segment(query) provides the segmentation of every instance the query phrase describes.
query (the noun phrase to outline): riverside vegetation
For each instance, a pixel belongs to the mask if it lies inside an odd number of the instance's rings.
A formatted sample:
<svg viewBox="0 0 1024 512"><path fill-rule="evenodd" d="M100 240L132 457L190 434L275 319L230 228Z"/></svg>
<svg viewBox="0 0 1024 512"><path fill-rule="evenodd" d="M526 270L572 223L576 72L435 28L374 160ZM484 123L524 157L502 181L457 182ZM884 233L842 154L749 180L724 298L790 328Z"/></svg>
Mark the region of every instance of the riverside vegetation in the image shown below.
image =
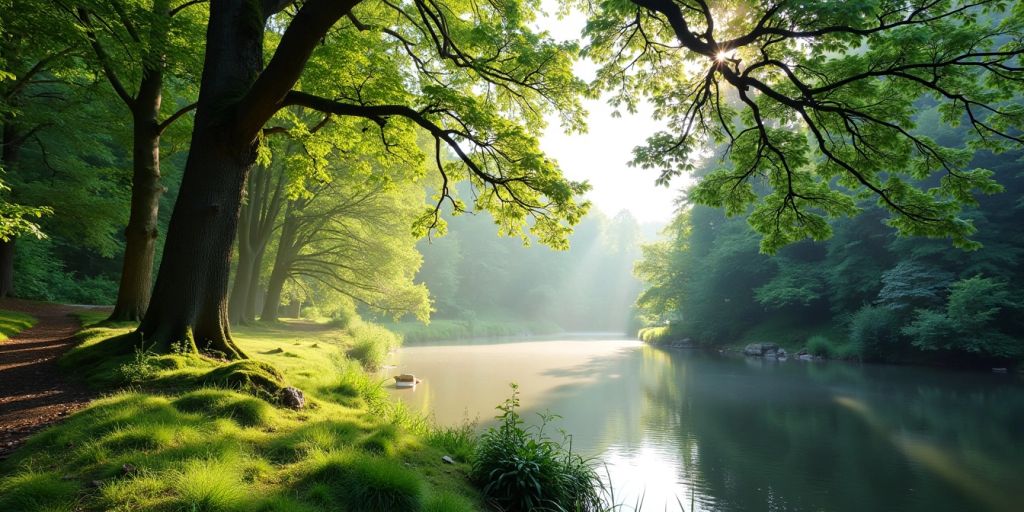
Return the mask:
<svg viewBox="0 0 1024 512"><path fill-rule="evenodd" d="M77 371L93 387L108 393L68 420L37 435L0 466L0 509L27 512L61 510L120 510L285 511L348 510L373 511L416 510L440 512L475 511L497 502L506 510L604 510L603 487L591 463L545 435L543 428L525 427L517 412L518 392L501 406L501 424L479 436L470 424L446 428L436 427L389 398L377 376L366 371L379 367L387 351L396 347L399 338L380 327L360 322L344 328L308 323L278 323L240 328L237 342L255 358L226 364L176 348L169 355L146 351L141 344L134 354L110 356L110 343L133 335L133 324L94 323L103 317L87 312L79 343L60 363ZM305 406L296 410L281 405L281 392L287 384L304 390Z"/></svg>

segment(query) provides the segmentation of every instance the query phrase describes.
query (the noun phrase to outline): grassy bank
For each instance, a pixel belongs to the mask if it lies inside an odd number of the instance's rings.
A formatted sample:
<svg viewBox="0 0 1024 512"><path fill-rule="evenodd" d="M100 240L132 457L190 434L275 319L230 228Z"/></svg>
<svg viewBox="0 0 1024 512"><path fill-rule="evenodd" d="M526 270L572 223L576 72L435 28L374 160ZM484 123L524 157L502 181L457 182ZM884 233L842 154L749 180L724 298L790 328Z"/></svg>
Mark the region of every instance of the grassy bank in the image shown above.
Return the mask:
<svg viewBox="0 0 1024 512"><path fill-rule="evenodd" d="M0 466L0 510L37 511L47 510L263 511L392 510L463 511L483 509L478 492L467 482L473 437L457 431L437 431L389 400L380 384L363 371L364 363L346 356L361 343L359 331L330 329L324 326L279 324L238 329L234 337L253 360L228 365L188 354L153 355L142 352L114 357L100 357L112 337L129 332L127 326L86 328L82 333L83 343L66 356L67 367L84 377L92 386L112 392L60 424L35 436ZM304 391L307 407L295 411L264 399L286 384ZM455 465L444 464L440 458L448 453L457 459Z"/></svg>
<svg viewBox="0 0 1024 512"><path fill-rule="evenodd" d="M510 336L525 336L560 333L564 330L552 322L534 321L494 320L492 319L474 320L434 319L427 325L417 322L404 322L385 324L388 329L400 334L406 342L416 343L423 342L479 338L490 338Z"/></svg>
<svg viewBox="0 0 1024 512"><path fill-rule="evenodd" d="M30 315L18 312L4 310L0 310L0 343L22 331L31 327L36 323L36 319Z"/></svg>

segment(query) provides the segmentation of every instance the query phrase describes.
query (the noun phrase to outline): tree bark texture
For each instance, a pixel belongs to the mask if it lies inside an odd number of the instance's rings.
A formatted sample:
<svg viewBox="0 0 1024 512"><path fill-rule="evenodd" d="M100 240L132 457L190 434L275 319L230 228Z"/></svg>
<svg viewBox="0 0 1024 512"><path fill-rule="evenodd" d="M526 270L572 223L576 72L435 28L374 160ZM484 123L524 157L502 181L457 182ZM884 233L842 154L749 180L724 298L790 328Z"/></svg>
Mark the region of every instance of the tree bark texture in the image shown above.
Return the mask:
<svg viewBox="0 0 1024 512"><path fill-rule="evenodd" d="M160 130L158 119L161 101L162 73L158 68L146 68L139 92L132 107L133 123L133 177L129 219L125 232L126 242L121 276L116 304L109 320L114 321L138 321L142 319L148 306L152 284L152 271L158 233L159 209L160 198L165 190L160 181Z"/></svg>
<svg viewBox="0 0 1024 512"><path fill-rule="evenodd" d="M213 351L229 359L246 357L231 339L227 314L228 308L227 293L232 249L236 233L243 192L248 174L255 161L255 140L240 133L237 127L237 98L249 88L261 71L264 22L257 3L243 0L211 2L207 38L207 47L191 144L181 186L170 221L164 250L150 305L140 327L145 339L165 350L172 343L183 340L202 350Z"/></svg>
<svg viewBox="0 0 1024 512"><path fill-rule="evenodd" d="M3 133L0 139L2 146L0 153L0 167L9 173L16 167L24 139L14 123L7 121L1 126ZM14 293L14 276L15 238L12 237L8 242L0 241L0 298L6 297Z"/></svg>

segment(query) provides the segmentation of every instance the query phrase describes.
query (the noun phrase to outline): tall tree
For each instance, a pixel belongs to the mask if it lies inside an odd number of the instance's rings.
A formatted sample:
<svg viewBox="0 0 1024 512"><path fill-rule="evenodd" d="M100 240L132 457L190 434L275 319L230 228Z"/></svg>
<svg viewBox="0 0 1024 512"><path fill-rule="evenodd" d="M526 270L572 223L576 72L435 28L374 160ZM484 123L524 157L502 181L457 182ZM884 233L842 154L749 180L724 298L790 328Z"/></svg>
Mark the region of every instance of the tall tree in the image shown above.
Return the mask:
<svg viewBox="0 0 1024 512"><path fill-rule="evenodd" d="M976 195L1001 191L990 169L969 167L974 149L1006 150L1023 144L1024 110L1019 100L1024 89L1024 6L999 0L943 0L799 1L610 0L578 3L591 12L586 32L592 43L586 51L601 64L595 85L613 92L613 103L632 110L643 96L651 99L655 117L666 119L668 129L654 134L634 154L634 165L661 170L660 183L693 169L708 143L726 144L731 163L703 177L688 197L697 203L724 208L731 214L750 213L750 222L762 236L761 249L769 253L802 238L822 239L832 234L827 218L859 212L859 198L872 197L891 215L887 222L902 234L950 237L957 246L976 248L973 222L962 214L962 207L977 204ZM915 103L924 96L940 102L938 123L970 126L970 146L953 148L915 131ZM755 182L765 182L771 193L755 193Z"/></svg>
<svg viewBox="0 0 1024 512"><path fill-rule="evenodd" d="M81 24L88 44L92 48L98 67L130 114L132 134L132 187L130 212L126 228L123 264L117 299L110 320L117 321L139 321L148 305L152 283L152 270L157 244L160 197L166 189L161 182L160 159L161 136L174 123L195 108L196 104L183 101L162 115L166 73L170 72L180 90L189 81L192 68L198 67L198 60L189 56L199 52L194 46L199 40L204 19L199 7L188 8L203 2L186 1L172 7L172 0L155 0L148 2L114 0L101 2L85 2L72 12Z"/></svg>
<svg viewBox="0 0 1024 512"><path fill-rule="evenodd" d="M520 233L527 220L541 240L558 246L586 208L573 199L587 186L566 181L553 163L544 158L533 135L543 126L543 113L555 108L569 127L580 128L580 109L575 97L581 87L570 71L573 46L556 44L531 30L532 11L519 2L480 5L474 2L421 0L407 3L313 0L298 3L278 0L225 0L211 3L204 64L189 156L167 235L166 243L150 306L139 328L144 337L165 350L172 341L185 340L231 358L245 357L231 340L227 319L227 289L231 255L245 183L257 156L258 140L267 121L282 108L293 106L364 120L365 129L379 131L382 145L388 146L390 129L413 126L432 137L439 171L446 179L467 179L477 187L476 206L496 213L509 233ZM299 90L299 84L313 51L344 51L335 68L315 71L334 73L337 79L331 90ZM265 39L272 16L274 36L281 35L271 58L263 61ZM437 209L430 210L418 225L424 229L438 226ZM458 156L459 165L440 165L442 147ZM454 200L447 185L441 187L437 201Z"/></svg>

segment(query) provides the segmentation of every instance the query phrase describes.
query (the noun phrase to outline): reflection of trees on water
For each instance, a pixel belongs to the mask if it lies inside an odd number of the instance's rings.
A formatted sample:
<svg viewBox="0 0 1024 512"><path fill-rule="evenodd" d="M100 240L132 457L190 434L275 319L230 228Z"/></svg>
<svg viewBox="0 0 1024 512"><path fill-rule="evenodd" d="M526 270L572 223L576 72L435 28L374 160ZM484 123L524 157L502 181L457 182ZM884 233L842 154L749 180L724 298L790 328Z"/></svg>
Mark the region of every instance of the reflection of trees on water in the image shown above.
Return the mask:
<svg viewBox="0 0 1024 512"><path fill-rule="evenodd" d="M686 367L685 377L674 386L660 382L646 389L653 405L672 412L677 418L662 425L679 433L683 458L694 462L685 466L700 492L714 501L714 510L1012 510L1018 503L1006 494L1015 488L1010 483L1024 481L1024 429L1024 388L1014 384L1000 385L989 375L960 374L923 369L753 361L753 366L731 360L673 353L673 365ZM698 457L692 458L686 440L696 438Z"/></svg>
<svg viewBox="0 0 1024 512"><path fill-rule="evenodd" d="M598 380L557 389L543 407L566 415L562 425L574 433L576 446L596 455L614 445L617 451L636 454L646 444L672 449L682 470L679 480L691 482L704 509L728 511L791 510L906 510L913 511L1014 510L1021 501L1015 500L1024 472L1024 388L1015 378L914 368L749 361L695 353L665 352L647 347L558 372L599 376Z"/></svg>

